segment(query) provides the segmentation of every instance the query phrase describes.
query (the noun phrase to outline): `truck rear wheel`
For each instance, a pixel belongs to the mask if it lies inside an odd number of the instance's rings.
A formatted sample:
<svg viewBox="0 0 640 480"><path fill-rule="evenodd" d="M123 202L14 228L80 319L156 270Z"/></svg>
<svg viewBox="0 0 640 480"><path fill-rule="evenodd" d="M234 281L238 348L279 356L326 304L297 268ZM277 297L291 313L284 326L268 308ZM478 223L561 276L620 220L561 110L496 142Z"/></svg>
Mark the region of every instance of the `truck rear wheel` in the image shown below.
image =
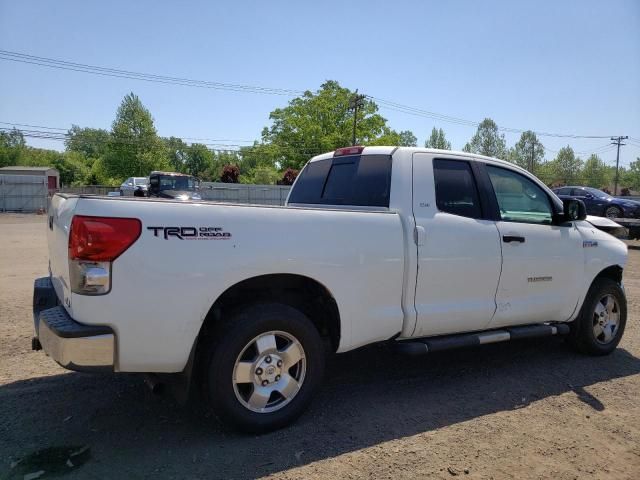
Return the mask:
<svg viewBox="0 0 640 480"><path fill-rule="evenodd" d="M569 339L572 346L582 353L593 355L605 355L611 353L618 345L623 335L626 323L627 309L625 294L620 285L612 279L606 278L600 278L595 280L589 290L578 318L570 324L571 328Z"/></svg>
<svg viewBox="0 0 640 480"><path fill-rule="evenodd" d="M220 330L209 354L205 372L206 389L214 414L224 423L244 431L259 433L277 429L291 423L305 411L321 381L324 369L324 352L322 339L313 323L301 312L287 305L272 303L249 306L238 311L225 320L225 327Z"/></svg>

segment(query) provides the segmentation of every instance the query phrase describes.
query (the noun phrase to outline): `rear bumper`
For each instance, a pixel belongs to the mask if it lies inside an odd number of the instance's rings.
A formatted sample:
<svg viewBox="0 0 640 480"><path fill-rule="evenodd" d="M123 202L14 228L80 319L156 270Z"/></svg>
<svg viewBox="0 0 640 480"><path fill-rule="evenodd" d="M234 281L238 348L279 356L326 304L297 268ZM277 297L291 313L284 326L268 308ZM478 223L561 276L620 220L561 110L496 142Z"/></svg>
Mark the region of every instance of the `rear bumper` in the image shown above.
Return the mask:
<svg viewBox="0 0 640 480"><path fill-rule="evenodd" d="M59 364L65 368L77 371L114 371L115 337L113 330L104 326L91 326L80 324L71 318L64 307L60 305L49 277L36 279L34 286L33 310L35 331L37 341L33 341L34 347L40 345L45 352Z"/></svg>

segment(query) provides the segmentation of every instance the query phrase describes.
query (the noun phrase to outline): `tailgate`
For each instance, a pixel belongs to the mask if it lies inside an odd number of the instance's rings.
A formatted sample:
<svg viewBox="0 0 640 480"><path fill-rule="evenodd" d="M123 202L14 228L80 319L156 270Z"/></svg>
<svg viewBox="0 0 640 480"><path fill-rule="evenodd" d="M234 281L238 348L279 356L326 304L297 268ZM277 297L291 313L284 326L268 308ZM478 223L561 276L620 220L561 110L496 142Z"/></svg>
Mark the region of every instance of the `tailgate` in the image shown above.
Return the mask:
<svg viewBox="0 0 640 480"><path fill-rule="evenodd" d="M52 282L58 298L63 305L68 308L70 305L70 300L68 250L68 239L71 222L78 198L77 196L55 194L52 199L48 213L47 233L47 237L49 257L49 266Z"/></svg>

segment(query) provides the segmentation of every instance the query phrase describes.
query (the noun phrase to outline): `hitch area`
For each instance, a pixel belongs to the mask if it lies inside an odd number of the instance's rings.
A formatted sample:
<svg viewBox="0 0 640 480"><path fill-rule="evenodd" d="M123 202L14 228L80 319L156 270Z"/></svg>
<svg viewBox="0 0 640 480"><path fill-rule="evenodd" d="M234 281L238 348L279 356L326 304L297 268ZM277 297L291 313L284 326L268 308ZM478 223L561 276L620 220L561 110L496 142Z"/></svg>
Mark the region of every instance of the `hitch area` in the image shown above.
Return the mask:
<svg viewBox="0 0 640 480"><path fill-rule="evenodd" d="M475 346L492 343L523 339L535 338L559 335L567 335L571 329L567 323L547 324L527 325L488 331L431 337L417 339L401 340L392 343L392 347L400 353L412 355L421 355L427 353Z"/></svg>

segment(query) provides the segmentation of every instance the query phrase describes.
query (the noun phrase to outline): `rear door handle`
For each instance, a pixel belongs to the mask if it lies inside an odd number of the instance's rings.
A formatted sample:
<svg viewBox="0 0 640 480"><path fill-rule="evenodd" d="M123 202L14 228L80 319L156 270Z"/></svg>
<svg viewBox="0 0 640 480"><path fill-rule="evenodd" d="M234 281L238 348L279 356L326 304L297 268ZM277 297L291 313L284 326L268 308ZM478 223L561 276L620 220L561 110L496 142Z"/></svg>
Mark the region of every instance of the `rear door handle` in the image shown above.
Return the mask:
<svg viewBox="0 0 640 480"><path fill-rule="evenodd" d="M414 231L414 241L417 246L422 246L425 244L426 232L423 226L415 226Z"/></svg>
<svg viewBox="0 0 640 480"><path fill-rule="evenodd" d="M525 243L525 237L521 236L513 235L504 235L502 238L505 243L517 242L521 243Z"/></svg>

